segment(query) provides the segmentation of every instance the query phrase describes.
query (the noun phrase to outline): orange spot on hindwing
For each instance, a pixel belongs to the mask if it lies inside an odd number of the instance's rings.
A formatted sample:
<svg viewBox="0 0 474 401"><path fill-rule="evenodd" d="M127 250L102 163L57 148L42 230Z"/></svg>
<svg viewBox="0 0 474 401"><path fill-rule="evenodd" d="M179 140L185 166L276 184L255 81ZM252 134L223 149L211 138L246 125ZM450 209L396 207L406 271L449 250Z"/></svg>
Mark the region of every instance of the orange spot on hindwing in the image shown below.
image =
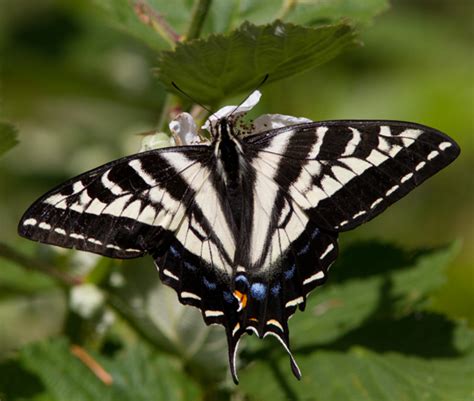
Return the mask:
<svg viewBox="0 0 474 401"><path fill-rule="evenodd" d="M238 311L240 311L246 307L247 305L247 301L248 299L246 294L241 292L237 290L236 289L233 293L233 294L238 301L239 302L239 306Z"/></svg>

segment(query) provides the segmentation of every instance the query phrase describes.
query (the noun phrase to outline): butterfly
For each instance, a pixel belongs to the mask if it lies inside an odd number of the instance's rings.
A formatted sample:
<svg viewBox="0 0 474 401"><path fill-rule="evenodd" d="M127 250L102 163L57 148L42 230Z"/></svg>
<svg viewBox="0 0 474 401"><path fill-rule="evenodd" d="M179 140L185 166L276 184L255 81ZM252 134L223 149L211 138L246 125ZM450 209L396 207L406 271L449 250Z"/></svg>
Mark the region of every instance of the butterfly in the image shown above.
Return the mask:
<svg viewBox="0 0 474 401"><path fill-rule="evenodd" d="M432 128L410 122L357 120L326 121L290 120L290 125L244 133L237 128L235 116L250 109L230 107L207 121L213 137L210 142L150 150L116 160L75 177L45 194L28 209L19 223L19 235L36 241L91 252L114 258L129 259L151 254L162 282L175 290L181 303L199 308L206 324L223 324L227 336L229 364L233 379L237 384L236 355L240 337L246 333L254 333L260 337L275 336L288 353L293 374L300 379L301 372L290 350L288 319L297 309L304 310L308 294L326 281L329 269L338 254L338 233L353 229L372 219L428 178L452 162L461 153L458 145L448 136Z"/></svg>

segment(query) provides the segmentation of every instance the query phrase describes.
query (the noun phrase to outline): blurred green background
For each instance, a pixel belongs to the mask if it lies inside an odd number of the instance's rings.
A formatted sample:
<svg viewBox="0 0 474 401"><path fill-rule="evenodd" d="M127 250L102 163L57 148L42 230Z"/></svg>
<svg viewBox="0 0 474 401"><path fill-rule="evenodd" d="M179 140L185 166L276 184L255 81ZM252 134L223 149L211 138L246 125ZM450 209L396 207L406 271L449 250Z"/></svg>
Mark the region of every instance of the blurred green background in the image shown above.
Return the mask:
<svg viewBox="0 0 474 401"><path fill-rule="evenodd" d="M341 249L356 240L372 238L389 241L407 248L430 247L460 240L461 250L448 267L446 283L437 291L432 308L455 318L466 319L474 328L474 76L474 17L472 1L432 0L393 1L391 8L375 19L373 25L361 32L364 46L348 51L321 67L298 76L264 86L259 111L302 116L316 120L335 119L392 119L418 122L444 131L460 144L463 153L456 162L373 221L342 237ZM24 210L39 196L67 178L106 162L137 151L142 139L137 133L156 129L165 96L152 71L156 63L156 54L139 41L110 25L88 1L18 0L14 2L1 1L0 41L1 55L0 119L14 124L18 128L20 144L0 159L0 241L29 254L48 254L49 250L19 238L16 233L16 225ZM65 304L63 293L44 278L26 273L13 263L0 258L0 359L23 344L59 332L64 322ZM145 260L149 270L137 269L133 274L151 274L151 260ZM133 268L133 263L122 263L122 269Z"/></svg>

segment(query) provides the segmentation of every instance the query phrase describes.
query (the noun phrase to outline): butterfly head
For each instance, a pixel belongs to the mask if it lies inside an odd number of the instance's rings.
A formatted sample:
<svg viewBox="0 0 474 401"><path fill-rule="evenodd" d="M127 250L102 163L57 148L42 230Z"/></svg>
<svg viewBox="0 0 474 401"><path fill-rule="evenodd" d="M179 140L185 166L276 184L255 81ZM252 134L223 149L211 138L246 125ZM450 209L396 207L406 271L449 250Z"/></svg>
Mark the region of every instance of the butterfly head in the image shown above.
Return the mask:
<svg viewBox="0 0 474 401"><path fill-rule="evenodd" d="M216 125L213 134L216 140L224 140L232 138L230 137L235 137L234 132L234 120L231 116L228 116L221 118Z"/></svg>

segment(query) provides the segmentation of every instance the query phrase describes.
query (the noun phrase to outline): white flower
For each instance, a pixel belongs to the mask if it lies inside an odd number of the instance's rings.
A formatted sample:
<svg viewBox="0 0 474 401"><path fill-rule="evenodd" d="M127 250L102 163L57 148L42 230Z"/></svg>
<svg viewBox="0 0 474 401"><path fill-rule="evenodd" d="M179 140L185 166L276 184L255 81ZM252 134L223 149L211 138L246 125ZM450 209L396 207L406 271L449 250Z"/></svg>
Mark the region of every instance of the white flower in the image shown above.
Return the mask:
<svg viewBox="0 0 474 401"><path fill-rule="evenodd" d="M257 133L272 129L274 129L304 123L308 123L313 121L309 119L302 117L297 117L279 114L263 114L254 120L253 125L255 129L253 133Z"/></svg>
<svg viewBox="0 0 474 401"><path fill-rule="evenodd" d="M106 309L96 327L96 331L100 334L104 334L107 330L115 321L115 314L111 311Z"/></svg>
<svg viewBox="0 0 474 401"><path fill-rule="evenodd" d="M238 118L242 116L252 109L260 100L261 96L261 92L259 90L255 90L240 106L225 106L209 117L205 124L201 127L209 131L211 126L215 127L218 121L224 117L235 116ZM306 118L296 117L280 114L263 114L254 120L252 124L252 134L259 133L270 129L274 129L297 124L311 122L311 120Z"/></svg>
<svg viewBox="0 0 474 401"><path fill-rule="evenodd" d="M191 114L183 112L170 122L169 127L175 139L175 144L186 145L209 144L209 141L199 136L197 126ZM201 128L212 133L220 119L231 116L236 120L241 117L249 111L260 101L261 93L259 90L255 90L240 106L232 105L224 106L209 117ZM264 131L302 123L307 123L312 121L310 119L279 114L264 114L255 119L252 124L252 134L260 133Z"/></svg>
<svg viewBox="0 0 474 401"><path fill-rule="evenodd" d="M220 119L224 117L233 116L239 117L243 115L252 109L260 100L261 96L261 91L255 90L242 104L238 106L234 105L225 106L216 112L212 114L201 128L210 131L210 126L215 127Z"/></svg>
<svg viewBox="0 0 474 401"><path fill-rule="evenodd" d="M197 126L193 118L190 113L182 112L174 119L169 123L170 130L174 136L178 138L177 142L186 145L194 145L202 143L202 141L197 132Z"/></svg>
<svg viewBox="0 0 474 401"><path fill-rule="evenodd" d="M71 289L70 298L70 304L71 310L75 312L80 316L86 319L93 317L103 306L105 301L104 295L98 287L92 284L84 284L82 285L75 286Z"/></svg>

